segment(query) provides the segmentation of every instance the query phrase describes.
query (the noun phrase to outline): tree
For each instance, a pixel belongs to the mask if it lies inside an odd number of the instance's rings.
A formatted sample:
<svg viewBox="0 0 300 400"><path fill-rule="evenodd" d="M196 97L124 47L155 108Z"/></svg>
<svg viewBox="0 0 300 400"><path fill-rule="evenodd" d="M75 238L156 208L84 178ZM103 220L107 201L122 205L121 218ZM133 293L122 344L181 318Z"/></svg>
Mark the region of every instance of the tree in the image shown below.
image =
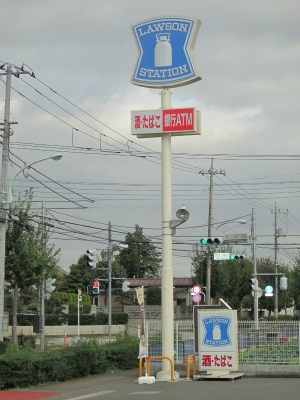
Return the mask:
<svg viewBox="0 0 300 400"><path fill-rule="evenodd" d="M75 263L70 266L70 272L67 276L64 284L60 287L59 291L62 292L66 292L70 294L73 293L77 293L78 289L81 289L83 285L82 282L82 276L78 267Z"/></svg>
<svg viewBox="0 0 300 400"><path fill-rule="evenodd" d="M291 295L294 301L295 307L298 310L300 310L300 250L298 254L295 258L294 263L294 264L292 268L290 278L291 278L289 283L288 281L288 284L291 288Z"/></svg>
<svg viewBox="0 0 300 400"><path fill-rule="evenodd" d="M11 205L9 213L10 217L7 224L6 237L5 280L9 282L14 291L13 300L13 314L12 335L13 343L17 343L17 307L19 290L21 291L27 289L34 284L39 285L52 275L51 274L58 260L59 250L55 250L53 245L49 243L50 235L50 231L45 228L44 224L40 222L37 215L30 216L30 212L32 197L32 191L26 191L23 201L19 198L17 202Z"/></svg>
<svg viewBox="0 0 300 400"><path fill-rule="evenodd" d="M193 280L193 284L203 286L205 286L206 282L206 275L207 259L207 255L203 248L203 246L200 246L197 242L193 248L193 252L191 256L190 254L192 267Z"/></svg>
<svg viewBox="0 0 300 400"><path fill-rule="evenodd" d="M146 304L149 305L161 305L161 288L158 286L151 286L147 288L146 295Z"/></svg>
<svg viewBox="0 0 300 400"><path fill-rule="evenodd" d="M84 290L88 288L89 286L91 289L93 281L98 277L97 265L95 266L97 267L93 269L92 267L87 264L87 258L85 255L81 255L77 262L77 266L79 271L82 278L82 289Z"/></svg>
<svg viewBox="0 0 300 400"><path fill-rule="evenodd" d="M151 242L143 233L143 229L136 224L134 233L126 233L125 241L128 246L128 249L122 249L117 259L121 265L125 268L126 272L128 278L154 278L158 277L161 266L161 258L155 246Z"/></svg>

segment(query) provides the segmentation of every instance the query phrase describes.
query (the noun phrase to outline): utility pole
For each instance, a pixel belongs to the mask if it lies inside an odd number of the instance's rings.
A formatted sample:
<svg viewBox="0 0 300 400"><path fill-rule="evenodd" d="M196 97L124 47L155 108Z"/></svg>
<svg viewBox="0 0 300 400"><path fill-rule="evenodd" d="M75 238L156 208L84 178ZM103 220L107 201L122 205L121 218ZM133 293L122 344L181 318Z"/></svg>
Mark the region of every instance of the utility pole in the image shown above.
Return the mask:
<svg viewBox="0 0 300 400"><path fill-rule="evenodd" d="M111 337L111 324L112 310L111 303L112 299L111 292L111 279L112 259L112 254L113 254L111 234L111 222L109 222L108 225L108 336Z"/></svg>
<svg viewBox="0 0 300 400"><path fill-rule="evenodd" d="M44 273L44 269L43 267L42 271L41 288L40 286L41 294L41 336L40 340L41 346L41 352L44 352L45 338L44 333L45 335L45 286ZM42 201L42 223L43 237L45 233L45 201ZM45 247L45 243L43 243L43 252Z"/></svg>
<svg viewBox="0 0 300 400"><path fill-rule="evenodd" d="M270 212L274 213L275 217L274 236L274 253L275 273L275 293L274 310L274 314L275 318L278 318L278 297L279 293L278 288L278 258L277 260L278 254L278 239L280 235L279 233L279 229L277 227L277 214L281 212L280 208L278 211L277 206L275 202L275 208L274 212L273 210Z"/></svg>
<svg viewBox="0 0 300 400"><path fill-rule="evenodd" d="M255 213L255 209L252 209L251 226L252 247L253 268L253 278L257 280L257 276L256 255L256 224ZM258 328L258 292L256 289L254 292L254 315L255 329L257 332Z"/></svg>
<svg viewBox="0 0 300 400"><path fill-rule="evenodd" d="M274 256L275 268L275 274L276 272L275 279L275 298L274 311L274 315L277 320L278 316L278 275L277 277L278 269L278 262L277 257L278 243L277 238L278 240L277 229L277 211L276 202L275 204L275 212L274 210L275 218L275 227L274 234L275 252Z"/></svg>
<svg viewBox="0 0 300 400"><path fill-rule="evenodd" d="M210 181L209 204L208 227L208 237L211 237L212 219L212 215L213 193L213 176L217 174L220 174L225 175L225 171L221 170L214 170L213 165L213 159L211 159L211 166L210 170L206 171L202 170L199 173L203 175L208 174L210 175ZM208 246L207 250L208 252L207 257L206 280L206 304L210 306L211 300L211 259L210 246Z"/></svg>
<svg viewBox="0 0 300 400"><path fill-rule="evenodd" d="M10 104L11 82L11 75L19 76L21 74L29 74L33 77L35 76L33 72L24 71L24 64L21 68L13 67L17 70L13 72L11 64L4 64L0 66L1 70L5 71L4 73L0 73L0 75L6 75L6 87L5 102L3 135L2 136L2 162L1 177L0 200L0 341L3 341L4 323L4 290L5 268L5 253L6 231L7 207L8 209L7 200L7 177L9 153L10 120Z"/></svg>
<svg viewBox="0 0 300 400"><path fill-rule="evenodd" d="M4 120L2 155L1 183L0 202L0 341L3 341L4 323L4 290L5 268L5 243L6 235L7 191L7 174L8 166L9 144L9 136L10 124L9 120L10 114L10 102L11 80L11 68L9 65L7 68L6 86L5 105L4 116Z"/></svg>

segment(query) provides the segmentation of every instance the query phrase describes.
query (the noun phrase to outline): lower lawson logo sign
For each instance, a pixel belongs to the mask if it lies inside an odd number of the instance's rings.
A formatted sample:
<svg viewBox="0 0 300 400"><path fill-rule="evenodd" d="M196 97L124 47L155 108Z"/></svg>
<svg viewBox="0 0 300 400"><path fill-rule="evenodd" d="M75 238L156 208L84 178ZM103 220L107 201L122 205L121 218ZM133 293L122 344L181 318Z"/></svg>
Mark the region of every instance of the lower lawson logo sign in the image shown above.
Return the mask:
<svg viewBox="0 0 300 400"><path fill-rule="evenodd" d="M131 130L133 135L137 135L139 137L153 137L160 136L166 132L171 132L173 136L185 134L200 134L200 112L193 108L189 108L185 109L174 109L137 111L132 111L131 116Z"/></svg>
<svg viewBox="0 0 300 400"><path fill-rule="evenodd" d="M229 346L232 344L231 339L229 334L229 330L231 319L226 317L213 316L213 317L204 318L202 321L205 332L203 339L203 345L212 347L216 347Z"/></svg>

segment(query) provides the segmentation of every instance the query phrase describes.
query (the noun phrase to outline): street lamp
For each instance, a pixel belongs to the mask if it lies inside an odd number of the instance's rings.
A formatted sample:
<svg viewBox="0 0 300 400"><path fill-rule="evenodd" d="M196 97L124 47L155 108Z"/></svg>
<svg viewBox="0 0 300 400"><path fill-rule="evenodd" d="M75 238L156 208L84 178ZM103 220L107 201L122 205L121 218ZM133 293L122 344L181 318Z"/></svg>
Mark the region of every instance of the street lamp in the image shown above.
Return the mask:
<svg viewBox="0 0 300 400"><path fill-rule="evenodd" d="M222 224L218 225L216 229L213 231L215 231L221 227L222 226L226 224L236 222L241 224L245 224L249 221L245 220L231 220L229 221L223 222Z"/></svg>
<svg viewBox="0 0 300 400"><path fill-rule="evenodd" d="M61 160L62 156L61 154L54 154L56 155L49 156L42 159L38 160L26 165L25 167L18 171L12 179L10 183L7 195L7 204L10 204L12 201L12 189L13 183L17 176L21 173L26 169L30 168L33 165L49 159L53 159L55 161Z"/></svg>

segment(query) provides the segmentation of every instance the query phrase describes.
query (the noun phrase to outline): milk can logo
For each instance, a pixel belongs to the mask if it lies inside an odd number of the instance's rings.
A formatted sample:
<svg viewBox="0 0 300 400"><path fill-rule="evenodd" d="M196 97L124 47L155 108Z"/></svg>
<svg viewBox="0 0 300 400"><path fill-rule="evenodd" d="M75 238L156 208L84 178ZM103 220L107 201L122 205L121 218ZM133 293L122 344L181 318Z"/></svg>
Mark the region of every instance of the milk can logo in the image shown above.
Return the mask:
<svg viewBox="0 0 300 400"><path fill-rule="evenodd" d="M221 317L215 316L217 317L208 317L203 319L202 322L204 329L203 345L214 347L228 346L232 344L231 339L229 333L229 329L231 321L231 318Z"/></svg>
<svg viewBox="0 0 300 400"><path fill-rule="evenodd" d="M156 88L180 86L195 82L201 79L195 62L193 50L196 38L201 24L198 19L179 17L163 17L143 21L131 26L132 31L138 48L139 53L133 73L131 82L137 85Z"/></svg>

